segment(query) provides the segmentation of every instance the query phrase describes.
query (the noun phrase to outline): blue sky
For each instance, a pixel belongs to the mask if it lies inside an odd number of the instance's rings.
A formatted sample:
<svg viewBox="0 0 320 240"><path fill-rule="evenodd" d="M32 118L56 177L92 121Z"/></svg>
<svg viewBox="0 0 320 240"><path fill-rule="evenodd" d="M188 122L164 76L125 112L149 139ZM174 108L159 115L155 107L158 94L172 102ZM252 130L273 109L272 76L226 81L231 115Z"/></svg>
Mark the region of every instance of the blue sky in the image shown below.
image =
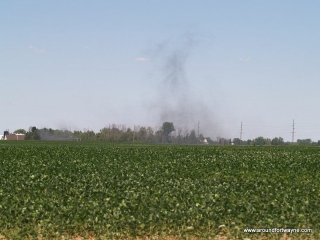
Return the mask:
<svg viewBox="0 0 320 240"><path fill-rule="evenodd" d="M250 139L260 136L271 138L279 136L291 142L292 121L295 120L295 139L310 138L315 141L320 139L319 82L320 31L318 26L320 2L316 1L178 1L165 0L159 1L101 1L95 0L45 1L35 0L21 1L0 1L0 105L1 109L0 130L22 128L27 129L31 126L79 130L90 129L97 131L111 123L124 124L131 128L135 125L158 127L165 121L173 121L176 127L195 129L200 120L200 131L213 138L219 136L232 138L240 136L240 124L243 123L243 139Z"/></svg>

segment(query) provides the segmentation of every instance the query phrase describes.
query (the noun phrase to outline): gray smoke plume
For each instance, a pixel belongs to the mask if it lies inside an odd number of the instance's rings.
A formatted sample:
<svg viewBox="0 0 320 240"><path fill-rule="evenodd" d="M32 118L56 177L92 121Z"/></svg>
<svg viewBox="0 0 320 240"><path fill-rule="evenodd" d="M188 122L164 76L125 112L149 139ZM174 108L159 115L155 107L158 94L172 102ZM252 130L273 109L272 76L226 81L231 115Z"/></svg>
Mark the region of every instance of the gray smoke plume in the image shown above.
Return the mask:
<svg viewBox="0 0 320 240"><path fill-rule="evenodd" d="M201 123L201 130L200 132L207 136L213 132L215 127L213 123L214 117L212 112L208 106L204 102L201 98L201 92L197 96L189 85L186 69L187 61L191 55L191 51L195 48L196 42L192 36L187 35L181 40L179 40L177 46L175 46L169 41L158 45L156 52L152 57L158 64L157 70L160 69L159 76L161 76L159 82L156 102L153 106L153 111L160 121L159 125L166 121L173 122L176 127L192 130L192 129L197 130L199 120Z"/></svg>

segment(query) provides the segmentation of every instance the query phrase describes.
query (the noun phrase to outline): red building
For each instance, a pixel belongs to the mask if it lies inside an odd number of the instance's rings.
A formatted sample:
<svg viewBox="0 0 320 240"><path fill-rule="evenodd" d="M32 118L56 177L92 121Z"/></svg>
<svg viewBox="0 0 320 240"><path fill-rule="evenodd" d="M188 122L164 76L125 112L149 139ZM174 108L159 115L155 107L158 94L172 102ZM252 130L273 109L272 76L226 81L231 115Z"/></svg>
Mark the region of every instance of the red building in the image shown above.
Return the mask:
<svg viewBox="0 0 320 240"><path fill-rule="evenodd" d="M1 140L24 140L25 138L25 134L16 134L12 133L14 134L9 133L9 132L7 129L5 132L4 130L4 135L3 135Z"/></svg>

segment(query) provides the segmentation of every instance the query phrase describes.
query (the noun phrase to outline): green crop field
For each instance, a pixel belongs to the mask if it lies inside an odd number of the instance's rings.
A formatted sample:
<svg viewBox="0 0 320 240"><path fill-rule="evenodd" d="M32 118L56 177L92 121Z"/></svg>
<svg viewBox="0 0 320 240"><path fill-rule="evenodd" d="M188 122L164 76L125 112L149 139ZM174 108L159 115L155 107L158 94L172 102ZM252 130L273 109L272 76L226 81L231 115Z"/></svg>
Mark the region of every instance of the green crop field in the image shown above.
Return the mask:
<svg viewBox="0 0 320 240"><path fill-rule="evenodd" d="M75 239L81 237L95 239L148 239L152 237L176 239L219 239L241 239L245 238L258 239L265 237L275 239L283 238L283 233L243 233L246 228L260 228L312 229L311 233L297 233L289 236L294 239L320 239L320 148L314 147L233 147L146 145L108 145L100 143L23 141L19 142L1 141L0 149L0 239Z"/></svg>

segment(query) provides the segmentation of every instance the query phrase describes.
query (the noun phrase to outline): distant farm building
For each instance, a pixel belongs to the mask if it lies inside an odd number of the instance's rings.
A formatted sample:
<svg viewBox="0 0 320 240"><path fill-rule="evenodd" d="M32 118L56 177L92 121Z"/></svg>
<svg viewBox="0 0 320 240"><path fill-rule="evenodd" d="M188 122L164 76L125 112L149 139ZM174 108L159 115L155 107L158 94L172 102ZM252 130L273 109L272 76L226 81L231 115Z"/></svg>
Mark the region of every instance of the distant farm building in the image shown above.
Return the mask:
<svg viewBox="0 0 320 240"><path fill-rule="evenodd" d="M25 140L25 134L21 134L9 133L9 130L5 130L3 135L0 135L0 140Z"/></svg>

